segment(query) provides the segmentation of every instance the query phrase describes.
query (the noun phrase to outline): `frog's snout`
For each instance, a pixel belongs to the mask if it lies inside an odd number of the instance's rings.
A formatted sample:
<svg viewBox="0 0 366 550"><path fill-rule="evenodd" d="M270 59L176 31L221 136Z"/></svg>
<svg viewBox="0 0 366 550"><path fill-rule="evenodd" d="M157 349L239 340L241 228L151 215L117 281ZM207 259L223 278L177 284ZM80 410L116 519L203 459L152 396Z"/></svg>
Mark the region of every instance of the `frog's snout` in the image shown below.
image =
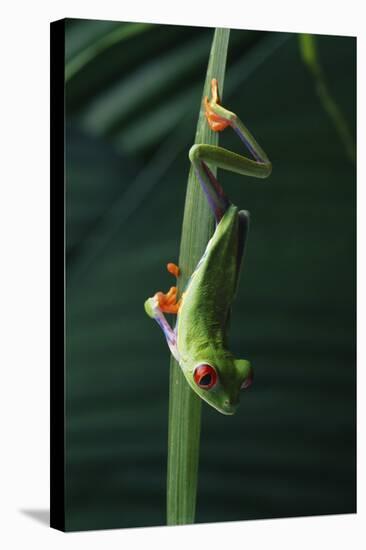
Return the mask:
<svg viewBox="0 0 366 550"><path fill-rule="evenodd" d="M226 414L231 415L235 413L237 409L239 402L238 400L232 401L228 399L225 399L222 406L223 410L223 413Z"/></svg>

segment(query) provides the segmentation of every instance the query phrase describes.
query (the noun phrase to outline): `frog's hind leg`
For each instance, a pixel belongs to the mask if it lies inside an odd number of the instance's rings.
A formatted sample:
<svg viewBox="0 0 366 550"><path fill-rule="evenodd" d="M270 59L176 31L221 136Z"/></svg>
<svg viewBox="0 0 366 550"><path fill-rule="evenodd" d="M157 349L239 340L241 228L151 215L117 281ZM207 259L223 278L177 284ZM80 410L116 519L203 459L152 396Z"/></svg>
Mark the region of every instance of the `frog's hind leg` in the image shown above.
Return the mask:
<svg viewBox="0 0 366 550"><path fill-rule="evenodd" d="M197 176L218 223L227 209L230 203L221 186L209 168L208 164L234 172L259 178L267 178L271 172L271 164L267 156L246 127L233 112L229 111L220 105L217 80L212 79L212 99L205 98L205 112L210 128L214 131L221 131L230 126L233 128L253 156L255 161L244 156L213 145L205 144L196 144L191 147L189 155Z"/></svg>

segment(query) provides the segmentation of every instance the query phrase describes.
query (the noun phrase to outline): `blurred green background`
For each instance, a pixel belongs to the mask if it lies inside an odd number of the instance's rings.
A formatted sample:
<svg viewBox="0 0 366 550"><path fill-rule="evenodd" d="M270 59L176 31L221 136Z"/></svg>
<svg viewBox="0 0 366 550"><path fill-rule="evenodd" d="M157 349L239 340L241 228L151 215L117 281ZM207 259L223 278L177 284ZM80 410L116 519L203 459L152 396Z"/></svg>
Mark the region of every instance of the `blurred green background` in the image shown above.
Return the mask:
<svg viewBox="0 0 366 550"><path fill-rule="evenodd" d="M161 331L144 313L143 301L159 289L167 289L172 282L164 267L167 261L177 261L189 163L187 153L193 141L213 29L81 20L66 20L66 176L67 297L66 444L66 529L74 530L161 525L165 523L169 354ZM355 512L355 307L356 188L355 167L347 157L335 127L319 101L312 76L300 57L297 34L232 30L230 41L223 104L240 115L274 163L272 177L264 182L219 171L219 178L234 203L251 211L251 227L242 279L231 322L231 348L239 356L251 359L256 377L252 388L242 396L240 408L234 418L221 415L204 403L196 522L204 522ZM348 37L318 36L319 56L330 90L355 135L356 39ZM244 151L234 134L223 132L220 144L237 151Z"/></svg>

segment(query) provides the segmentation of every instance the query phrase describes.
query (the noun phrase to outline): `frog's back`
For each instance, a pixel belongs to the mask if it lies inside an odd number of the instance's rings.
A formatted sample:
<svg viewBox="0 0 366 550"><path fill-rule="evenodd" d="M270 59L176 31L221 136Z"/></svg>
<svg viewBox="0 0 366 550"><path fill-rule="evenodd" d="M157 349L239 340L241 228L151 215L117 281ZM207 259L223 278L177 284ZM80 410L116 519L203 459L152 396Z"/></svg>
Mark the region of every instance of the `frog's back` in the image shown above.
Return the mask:
<svg viewBox="0 0 366 550"><path fill-rule="evenodd" d="M178 348L187 350L194 346L202 347L208 339L218 344L225 342L225 329L229 312L236 290L240 256L238 249L241 243L238 237L239 228L238 209L235 205L230 205L217 227L212 237L208 243L205 251L190 279L183 294L182 302L177 319Z"/></svg>

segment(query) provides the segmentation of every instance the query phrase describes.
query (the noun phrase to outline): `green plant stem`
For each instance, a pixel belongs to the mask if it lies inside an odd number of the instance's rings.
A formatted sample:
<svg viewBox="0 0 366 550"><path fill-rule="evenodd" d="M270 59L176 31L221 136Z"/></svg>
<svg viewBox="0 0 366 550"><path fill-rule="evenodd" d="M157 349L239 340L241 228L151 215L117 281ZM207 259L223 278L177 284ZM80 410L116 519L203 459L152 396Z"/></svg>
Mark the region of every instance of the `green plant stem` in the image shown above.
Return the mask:
<svg viewBox="0 0 366 550"><path fill-rule="evenodd" d="M170 372L169 418L168 437L167 501L167 524L172 525L194 523L195 517L200 439L201 409L201 400L190 388L185 379L177 362L172 357ZM213 216L191 166L188 179L179 258L181 273L178 283L178 288L181 292L202 255L213 230ZM222 95L230 29L215 29L202 98L210 93L211 79L215 77L219 83L220 94ZM210 130L206 121L201 103L195 139L195 143L218 144L218 135Z"/></svg>

